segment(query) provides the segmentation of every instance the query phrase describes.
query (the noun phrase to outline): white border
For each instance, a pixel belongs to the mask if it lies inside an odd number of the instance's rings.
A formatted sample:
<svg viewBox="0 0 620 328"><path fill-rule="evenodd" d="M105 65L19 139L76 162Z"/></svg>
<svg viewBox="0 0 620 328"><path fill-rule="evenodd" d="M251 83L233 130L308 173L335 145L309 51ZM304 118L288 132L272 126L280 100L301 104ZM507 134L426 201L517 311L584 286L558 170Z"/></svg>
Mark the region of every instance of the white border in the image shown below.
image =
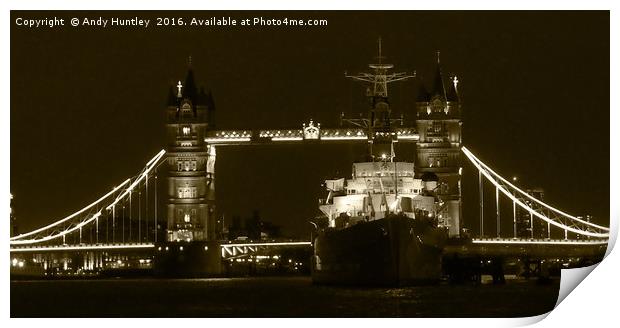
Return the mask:
<svg viewBox="0 0 620 328"><path fill-rule="evenodd" d="M518 1L482 1L478 0L460 1L422 1L407 3L365 0L344 2L340 1L319 0L304 2L291 2L267 0L257 1L253 0L217 2L178 2L166 0L136 1L111 0L102 2L70 0L50 1L9 0L0 2L2 10L2 69L3 75L1 92L3 103L0 143L5 154L9 153L9 96L10 62L9 31L10 9L31 10L105 9L144 10L234 9L239 10L298 9L373 9L377 10L410 9L468 9L500 10L512 9L547 10L551 9L594 10L611 10L611 91L611 119L610 123L612 127L618 126L618 97L617 68L618 20L616 12L619 8L618 1L578 0L556 1L524 0ZM581 286L542 322L540 326L606 326L616 321L618 289L616 281L620 261L616 252L610 254ZM538 321L539 317L526 319L422 319L390 320L390 324L411 324L427 326L499 327L521 325ZM260 321L216 319L208 323L216 325L229 325L233 322L240 325L315 327L327 323L329 319ZM77 322L64 320L13 320L5 326L42 326L64 327ZM2 164L1 180L5 188L0 200L4 214L9 212L9 163L6 159ZM613 242L617 235L619 206L618 191L612 188L610 198L612 222L611 228ZM617 145L620 141L618 128L611 128L611 168L619 168ZM84 320L76 324L94 327L107 327L112 323L107 320ZM3 294L2 305L3 318L9 318L9 294L7 289ZM346 320L348 324L368 326L380 323L375 319ZM167 320L143 320L149 327L176 324ZM618 174L611 170L611 186L618 186ZM184 322L190 325L206 324L198 318ZM3 235L8 236L8 223L0 226ZM126 320L114 320L114 322L134 325L139 323ZM3 263L9 263L8 251L2 253ZM2 275L8 289L8 272L4 270ZM4 244L8 249L8 237Z"/></svg>

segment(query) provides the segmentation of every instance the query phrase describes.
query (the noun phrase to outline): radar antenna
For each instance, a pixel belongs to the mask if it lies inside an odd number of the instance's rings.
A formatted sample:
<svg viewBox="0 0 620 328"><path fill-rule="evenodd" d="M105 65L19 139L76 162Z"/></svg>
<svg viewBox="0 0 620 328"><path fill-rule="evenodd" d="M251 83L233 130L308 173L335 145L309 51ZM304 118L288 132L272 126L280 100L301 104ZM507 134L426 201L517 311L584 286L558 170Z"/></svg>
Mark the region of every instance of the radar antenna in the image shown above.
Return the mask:
<svg viewBox="0 0 620 328"><path fill-rule="evenodd" d="M384 57L382 51L382 41L379 37L377 50L378 54L376 57L378 63L368 65L372 72L368 73L360 73L356 75L348 75L345 71L345 76L354 80L366 82L372 85L372 89L368 88L367 92L371 105L367 117L351 118L345 118L343 112L341 115L341 124L344 122L365 129L369 140L368 147L368 156L374 160L388 155L380 152L387 145L391 146L396 137L392 126L398 123L403 124L404 116L396 119L391 117L391 110L388 101L388 83L406 80L415 76L415 72L411 75L405 72L397 73L388 73L395 65L384 63ZM390 148L390 161L393 161L395 156L392 148ZM377 151L372 151L375 147Z"/></svg>
<svg viewBox="0 0 620 328"><path fill-rule="evenodd" d="M406 72L392 73L387 72L395 66L392 64L387 64L383 63L384 56L382 56L382 41L380 37L378 40L378 56L376 56L378 63L367 65L372 69L372 73L359 73L356 75L349 75L345 72L345 76L352 79L369 83L373 85L373 89L370 96L388 98L388 83L405 80L416 76L414 71L413 75L408 75Z"/></svg>

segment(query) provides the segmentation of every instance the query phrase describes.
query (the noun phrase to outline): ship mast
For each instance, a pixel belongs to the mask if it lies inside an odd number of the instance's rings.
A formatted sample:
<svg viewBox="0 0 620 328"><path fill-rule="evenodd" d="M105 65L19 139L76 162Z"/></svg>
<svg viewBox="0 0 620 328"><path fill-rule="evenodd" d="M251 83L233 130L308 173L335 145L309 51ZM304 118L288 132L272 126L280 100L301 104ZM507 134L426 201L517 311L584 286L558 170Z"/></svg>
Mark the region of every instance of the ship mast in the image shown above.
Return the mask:
<svg viewBox="0 0 620 328"><path fill-rule="evenodd" d="M380 37L378 40L378 55L376 56L378 63L368 65L372 72L359 73L356 75L350 75L345 72L345 77L355 80L365 82L371 85L367 90L367 95L370 99L371 105L366 118L346 118L342 112L341 117L341 124L344 122L366 129L368 140L368 156L374 160L382 156L373 153L373 144L377 143L390 144L390 161L394 160L393 141L391 135L393 122L403 124L403 118L393 119L391 116L391 111L388 102L388 84L394 82L406 80L415 76L415 72L411 75L405 72L393 73L388 72L395 66L392 64L383 63L385 58L382 53L382 41ZM381 131L380 136L376 133ZM377 140L382 138L386 140Z"/></svg>
<svg viewBox="0 0 620 328"><path fill-rule="evenodd" d="M378 56L376 56L378 63L367 65L374 71L371 73L359 73L356 75L349 75L345 73L345 76L352 79L372 84L373 88L373 92L369 96L387 98L388 96L388 83L399 81L402 81L415 76L415 71L413 75L409 75L405 72L395 73L389 73L387 72L395 66L392 64L386 64L382 62L386 57L382 56L382 41L380 37L378 40Z"/></svg>

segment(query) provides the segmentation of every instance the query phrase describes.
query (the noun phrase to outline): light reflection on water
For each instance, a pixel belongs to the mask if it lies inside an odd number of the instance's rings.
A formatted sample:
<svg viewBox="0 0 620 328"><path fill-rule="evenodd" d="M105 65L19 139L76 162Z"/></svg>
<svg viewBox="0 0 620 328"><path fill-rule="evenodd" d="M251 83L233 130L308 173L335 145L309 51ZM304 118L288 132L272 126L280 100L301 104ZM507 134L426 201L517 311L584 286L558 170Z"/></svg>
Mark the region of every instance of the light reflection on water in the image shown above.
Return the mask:
<svg viewBox="0 0 620 328"><path fill-rule="evenodd" d="M533 281L510 281L505 285L448 285L389 288L321 286L312 285L309 277L252 277L248 278L162 279L113 279L91 280L11 281L11 317L209 317L506 317L538 315L550 311L556 302L559 289L559 280L547 285L540 285Z"/></svg>

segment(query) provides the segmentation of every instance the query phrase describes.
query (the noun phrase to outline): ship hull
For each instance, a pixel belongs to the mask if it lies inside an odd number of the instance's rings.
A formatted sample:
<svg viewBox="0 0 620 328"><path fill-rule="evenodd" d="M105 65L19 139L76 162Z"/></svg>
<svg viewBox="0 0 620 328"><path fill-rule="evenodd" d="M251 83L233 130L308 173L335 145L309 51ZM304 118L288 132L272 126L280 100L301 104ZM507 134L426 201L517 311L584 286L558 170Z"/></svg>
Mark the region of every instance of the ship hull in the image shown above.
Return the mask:
<svg viewBox="0 0 620 328"><path fill-rule="evenodd" d="M322 232L315 240L315 251L312 262L312 278L314 283L321 284L360 285L383 285L394 286L428 284L437 283L441 275L441 255L447 236L446 231L421 220L416 220L403 216L392 215L382 219L360 223L348 228Z"/></svg>

